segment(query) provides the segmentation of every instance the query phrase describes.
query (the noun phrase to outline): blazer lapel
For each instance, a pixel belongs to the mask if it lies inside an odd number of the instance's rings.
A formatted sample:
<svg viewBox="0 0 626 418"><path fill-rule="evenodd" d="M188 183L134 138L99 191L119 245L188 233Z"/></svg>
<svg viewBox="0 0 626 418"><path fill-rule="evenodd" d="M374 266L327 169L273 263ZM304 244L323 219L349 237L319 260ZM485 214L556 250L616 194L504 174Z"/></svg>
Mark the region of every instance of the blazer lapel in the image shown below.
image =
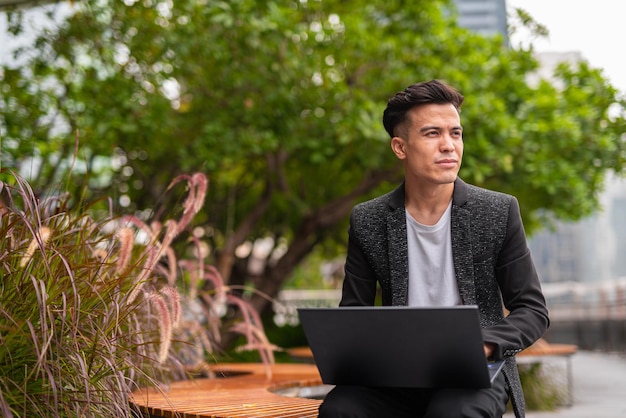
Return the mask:
<svg viewBox="0 0 626 418"><path fill-rule="evenodd" d="M388 253L391 293L391 304L395 306L405 306L408 302L408 251L406 221L406 215L404 203L405 194L404 187L404 182L392 194L389 203L389 210L387 218Z"/></svg>
<svg viewBox="0 0 626 418"><path fill-rule="evenodd" d="M470 211L463 207L468 200L468 191L467 184L458 178L455 184L451 217L451 233L453 260L459 292L464 305L473 305L477 304L475 283L474 278L473 258L471 236L471 221Z"/></svg>

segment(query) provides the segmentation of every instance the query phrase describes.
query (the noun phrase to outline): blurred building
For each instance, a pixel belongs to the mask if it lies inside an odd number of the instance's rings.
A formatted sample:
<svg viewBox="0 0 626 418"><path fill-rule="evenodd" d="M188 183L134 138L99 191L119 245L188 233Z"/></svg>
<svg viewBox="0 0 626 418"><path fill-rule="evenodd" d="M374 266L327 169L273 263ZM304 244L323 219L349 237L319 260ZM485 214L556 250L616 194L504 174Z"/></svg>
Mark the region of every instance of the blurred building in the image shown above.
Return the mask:
<svg viewBox="0 0 626 418"><path fill-rule="evenodd" d="M500 34L504 37L506 45L508 43L507 14L505 0L455 0L456 6L459 13L458 25L483 35L490 36Z"/></svg>
<svg viewBox="0 0 626 418"><path fill-rule="evenodd" d="M626 179L609 175L605 191L600 198L602 210L590 217L575 223L558 223L553 231L545 230L534 235L528 242L535 261L537 269L544 283L569 282L589 283L613 281L626 276L626 215Z"/></svg>

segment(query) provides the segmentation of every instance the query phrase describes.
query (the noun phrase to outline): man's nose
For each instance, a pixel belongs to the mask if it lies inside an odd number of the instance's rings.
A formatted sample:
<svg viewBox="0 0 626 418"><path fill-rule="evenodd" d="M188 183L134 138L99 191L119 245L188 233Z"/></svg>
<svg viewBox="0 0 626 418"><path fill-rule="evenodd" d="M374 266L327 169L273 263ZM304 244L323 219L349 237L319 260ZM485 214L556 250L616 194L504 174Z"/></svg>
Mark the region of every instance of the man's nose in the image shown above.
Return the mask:
<svg viewBox="0 0 626 418"><path fill-rule="evenodd" d="M440 147L442 151L453 151L455 148L454 141L450 134L443 134L442 137Z"/></svg>

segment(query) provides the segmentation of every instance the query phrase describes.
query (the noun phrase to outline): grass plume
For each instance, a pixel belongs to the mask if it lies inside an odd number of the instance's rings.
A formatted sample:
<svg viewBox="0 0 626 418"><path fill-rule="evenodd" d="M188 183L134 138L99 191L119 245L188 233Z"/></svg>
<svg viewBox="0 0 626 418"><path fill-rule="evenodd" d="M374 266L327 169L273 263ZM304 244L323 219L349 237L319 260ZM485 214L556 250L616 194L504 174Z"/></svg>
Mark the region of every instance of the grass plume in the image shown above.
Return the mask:
<svg viewBox="0 0 626 418"><path fill-rule="evenodd" d="M0 414L4 417L77 417L130 417L138 415L132 410L131 392L139 386L161 387L161 382L188 377L187 369L208 369L205 357L219 338L221 324L220 317L226 303L244 310L244 321L233 329L250 337L245 347L267 350L272 348L265 338L257 315L244 303L229 293L217 271L202 260L178 260L171 244L184 232L206 197L207 180L202 174L176 177L169 189L180 183L187 183L187 198L183 201L181 219L143 221L133 216L114 217L77 204L70 206L69 197L62 194L50 199L39 199L24 180L12 173L15 180L11 185L0 181L0 298ZM194 278L193 290L181 293L178 275ZM273 357L264 352L264 361L273 361ZM192 310L192 306L208 306L212 308ZM144 242L137 239L138 234L148 237Z"/></svg>

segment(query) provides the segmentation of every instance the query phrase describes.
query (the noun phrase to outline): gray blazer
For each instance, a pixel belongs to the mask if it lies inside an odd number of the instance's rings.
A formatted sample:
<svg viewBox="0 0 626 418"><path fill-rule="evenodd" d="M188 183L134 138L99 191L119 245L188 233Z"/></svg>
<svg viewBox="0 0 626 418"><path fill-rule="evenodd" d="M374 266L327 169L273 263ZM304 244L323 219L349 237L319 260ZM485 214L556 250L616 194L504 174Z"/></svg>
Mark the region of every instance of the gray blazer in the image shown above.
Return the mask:
<svg viewBox="0 0 626 418"><path fill-rule="evenodd" d="M454 268L460 295L464 305L478 305L484 341L495 345L494 359L506 358L504 373L508 391L516 417L524 417L524 399L514 356L542 336L549 325L548 313L536 271L528 247L517 200L512 196L476 187L457 179L454 186L451 214L451 233ZM350 221L348 252L346 260L341 306L375 305L377 282L381 289L383 305L406 305L408 290L408 258L404 183L390 193L357 205L353 208ZM503 305L509 313L505 316Z"/></svg>

